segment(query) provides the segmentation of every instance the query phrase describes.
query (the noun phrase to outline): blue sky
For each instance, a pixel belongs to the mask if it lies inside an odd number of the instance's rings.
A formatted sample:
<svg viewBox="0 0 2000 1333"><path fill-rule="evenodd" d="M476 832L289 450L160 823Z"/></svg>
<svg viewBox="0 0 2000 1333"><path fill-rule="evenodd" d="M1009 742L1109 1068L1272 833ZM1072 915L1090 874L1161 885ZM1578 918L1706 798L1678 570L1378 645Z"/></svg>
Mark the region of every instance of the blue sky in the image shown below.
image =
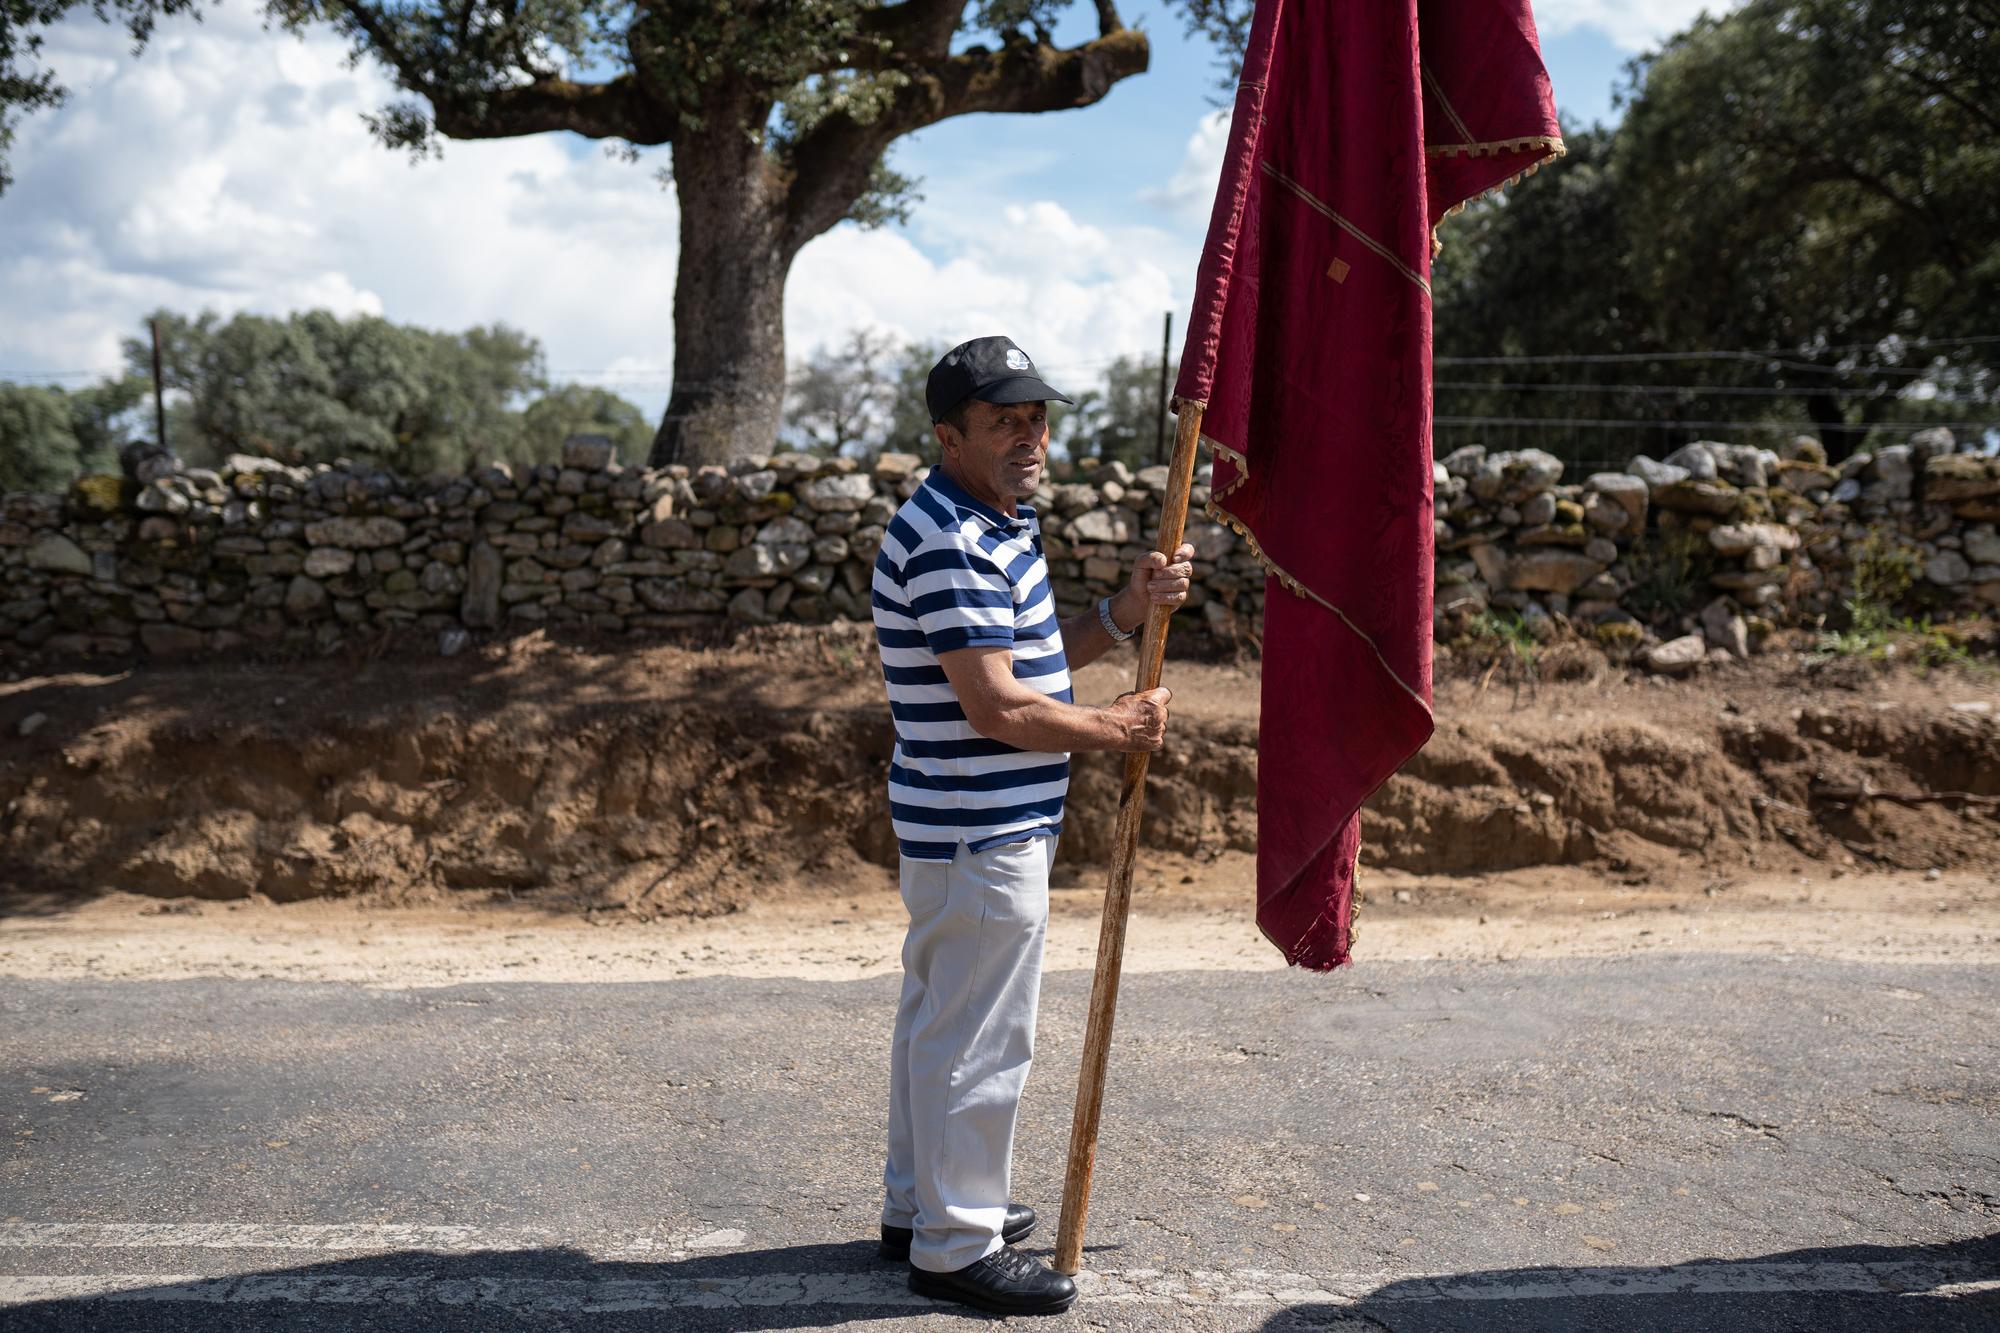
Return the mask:
<svg viewBox="0 0 2000 1333"><path fill-rule="evenodd" d="M11 153L17 181L0 206L0 377L75 384L118 368L118 347L151 308L272 313L320 307L454 330L500 320L541 337L552 373L613 387L655 412L670 381L676 205L654 179L662 152L631 165L574 136L446 145L443 159L414 165L370 142L359 118L392 93L374 68L347 69L341 44L322 31L300 40L263 32L254 4L227 0L202 22L168 21L136 61L121 30L75 19L52 32L46 54L73 92L67 106L26 120ZM959 118L903 141L893 162L924 182L910 225L868 232L846 224L805 248L787 287L787 345L794 359L867 326L905 338L945 340L1010 331L1060 383L1086 384L1117 353L1156 353L1161 312L1188 302L1222 141L1214 53L1160 6L1127 7L1125 19L1149 30L1153 65L1088 110L1033 116ZM1694 17L1701 0L1545 0L1536 13L1560 106L1574 122L1607 119L1623 61ZM1077 5L1058 38L1087 36L1090 6Z"/></svg>

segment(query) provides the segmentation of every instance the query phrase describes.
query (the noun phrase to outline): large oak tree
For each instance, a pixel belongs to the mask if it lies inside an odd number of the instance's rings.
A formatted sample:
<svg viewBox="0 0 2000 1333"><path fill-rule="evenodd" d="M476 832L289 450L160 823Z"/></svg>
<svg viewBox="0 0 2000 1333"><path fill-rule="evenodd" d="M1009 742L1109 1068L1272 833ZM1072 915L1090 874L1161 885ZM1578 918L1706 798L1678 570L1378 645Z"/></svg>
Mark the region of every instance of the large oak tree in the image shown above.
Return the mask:
<svg viewBox="0 0 2000 1333"><path fill-rule="evenodd" d="M706 461L768 450L777 433L784 400L783 292L789 268L804 245L845 219L874 223L899 214L908 184L886 168L885 153L897 138L949 118L977 112L1042 112L1090 105L1149 63L1147 37L1123 24L1111 0L1095 0L1096 36L1065 48L1049 32L1067 0L901 0L890 5L851 0L447 0L417 5L358 0L272 0L270 10L288 25L327 22L354 41L356 57L378 60L413 98L385 109L371 121L384 143L425 152L439 136L467 141L566 131L633 147L672 145L672 183L680 205L678 266L674 303L674 388L653 443L649 462Z"/></svg>

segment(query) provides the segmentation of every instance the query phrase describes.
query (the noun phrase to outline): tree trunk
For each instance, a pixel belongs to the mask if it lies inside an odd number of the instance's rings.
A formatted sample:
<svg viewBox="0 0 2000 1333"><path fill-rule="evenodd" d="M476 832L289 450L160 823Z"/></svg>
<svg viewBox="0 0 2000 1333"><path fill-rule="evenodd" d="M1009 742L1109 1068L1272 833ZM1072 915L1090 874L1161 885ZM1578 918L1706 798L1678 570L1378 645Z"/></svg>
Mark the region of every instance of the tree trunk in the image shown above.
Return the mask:
<svg viewBox="0 0 2000 1333"><path fill-rule="evenodd" d="M683 135L673 146L675 184L680 206L680 243L674 302L675 355L672 393L648 456L648 466L713 463L769 452L776 439L782 413L786 374L783 323L783 289L795 253L781 238L785 197L766 166L761 143L741 127L761 124L769 108L709 108L703 130Z"/></svg>
<svg viewBox="0 0 2000 1333"><path fill-rule="evenodd" d="M1804 404L1831 462L1836 464L1842 461L1852 452L1855 433L1850 429L1839 399L1835 395L1824 393L1808 393L1804 398Z"/></svg>

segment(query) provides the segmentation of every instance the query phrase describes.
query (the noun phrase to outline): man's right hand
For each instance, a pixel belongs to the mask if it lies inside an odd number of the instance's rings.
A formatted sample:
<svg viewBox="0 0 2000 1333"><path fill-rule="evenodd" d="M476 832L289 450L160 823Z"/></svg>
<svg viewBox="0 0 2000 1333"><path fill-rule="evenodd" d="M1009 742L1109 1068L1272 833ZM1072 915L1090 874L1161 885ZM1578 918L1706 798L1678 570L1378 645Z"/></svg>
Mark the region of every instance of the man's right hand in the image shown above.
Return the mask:
<svg viewBox="0 0 2000 1333"><path fill-rule="evenodd" d="M1171 691L1163 686L1148 691L1122 695L1105 709L1122 730L1122 740L1115 748L1123 752L1150 752L1159 750L1163 747Z"/></svg>

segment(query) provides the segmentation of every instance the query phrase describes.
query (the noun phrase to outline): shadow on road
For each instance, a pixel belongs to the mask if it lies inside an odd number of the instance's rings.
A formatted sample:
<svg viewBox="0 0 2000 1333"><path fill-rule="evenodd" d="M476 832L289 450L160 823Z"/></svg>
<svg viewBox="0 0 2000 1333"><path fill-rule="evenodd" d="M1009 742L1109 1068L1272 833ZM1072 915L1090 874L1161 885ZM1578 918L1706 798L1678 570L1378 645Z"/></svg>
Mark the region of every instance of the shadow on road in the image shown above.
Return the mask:
<svg viewBox="0 0 2000 1333"><path fill-rule="evenodd" d="M1734 1260L1701 1261L1667 1266L1536 1267L1427 1277L1391 1282L1350 1303L1301 1304L1282 1310L1262 1324L1262 1333L1297 1333L1307 1329L1384 1330L1388 1333L1499 1333L1516 1330L1555 1333L1689 1333L1896 1333L1945 1333L2000 1330L2000 1291L1954 1293L1954 1285L2000 1280L2000 1232L1984 1237L1939 1245L1839 1247L1801 1250Z"/></svg>
<svg viewBox="0 0 2000 1333"><path fill-rule="evenodd" d="M63 1296L10 1307L0 1321L12 1333L105 1329L171 1333L262 1333L365 1329L517 1333L555 1329L626 1333L686 1330L750 1333L966 1312L917 1300L905 1291L901 1266L878 1262L872 1242L747 1251L658 1263L596 1260L571 1248L446 1254L402 1252L230 1276L122 1283L117 1293ZM2000 1326L2000 1292L1952 1292L1954 1285L2000 1279L2000 1234L1944 1245L1842 1247L1667 1266L1510 1269L1391 1281L1351 1302L1286 1307L1263 1322L1265 1333L1323 1328L1417 1333L1522 1330L1750 1333L1993 1329ZM1079 1307L1116 1327L1178 1327L1192 1313L1203 1326L1244 1327L1257 1317L1255 1307L1207 1304L1195 1310L1163 1302Z"/></svg>
<svg viewBox="0 0 2000 1333"><path fill-rule="evenodd" d="M687 1329L739 1333L917 1316L939 1308L906 1292L903 1265L879 1261L873 1241L750 1250L664 1262L599 1260L577 1249L490 1250L451 1254L406 1250L332 1262L155 1283L125 1282L117 1293L58 1297L0 1309L0 1326L13 1333L102 1329L152 1333L301 1333L305 1330L476 1330L480 1333L535 1333L572 1328L608 1333Z"/></svg>

